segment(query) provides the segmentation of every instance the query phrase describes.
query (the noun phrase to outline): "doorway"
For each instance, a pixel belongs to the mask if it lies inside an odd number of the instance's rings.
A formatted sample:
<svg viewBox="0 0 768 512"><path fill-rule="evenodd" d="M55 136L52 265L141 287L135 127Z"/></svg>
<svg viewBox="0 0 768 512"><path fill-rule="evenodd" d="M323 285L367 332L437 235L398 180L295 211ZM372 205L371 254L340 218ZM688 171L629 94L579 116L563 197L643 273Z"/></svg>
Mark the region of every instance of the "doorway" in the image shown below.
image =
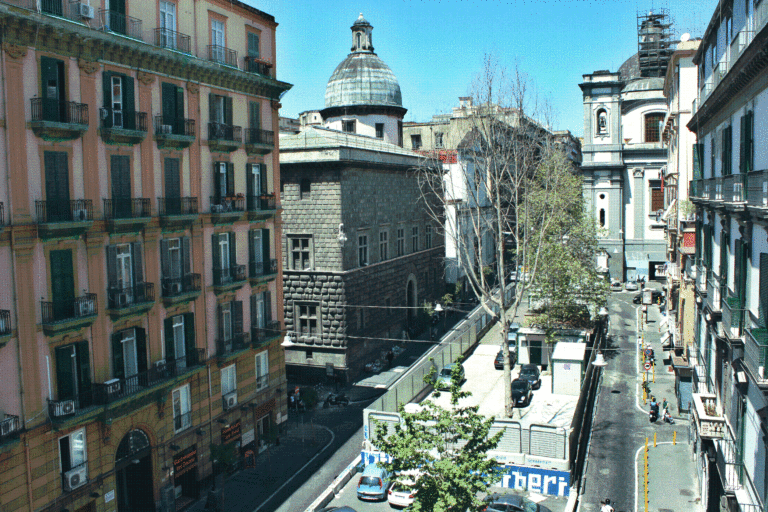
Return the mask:
<svg viewBox="0 0 768 512"><path fill-rule="evenodd" d="M151 448L147 434L139 428L126 434L117 449L115 468L118 512L155 512L154 488L152 477Z"/></svg>

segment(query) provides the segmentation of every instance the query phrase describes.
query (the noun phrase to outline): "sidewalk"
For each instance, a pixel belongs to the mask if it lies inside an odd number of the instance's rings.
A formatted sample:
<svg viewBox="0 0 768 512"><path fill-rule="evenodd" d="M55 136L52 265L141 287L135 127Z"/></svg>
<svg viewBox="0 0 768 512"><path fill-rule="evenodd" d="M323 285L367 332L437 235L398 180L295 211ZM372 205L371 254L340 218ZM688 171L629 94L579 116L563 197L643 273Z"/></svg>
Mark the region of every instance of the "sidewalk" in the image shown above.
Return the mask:
<svg viewBox="0 0 768 512"><path fill-rule="evenodd" d="M320 426L310 423L302 424L290 419L286 430L280 437L280 444L271 446L256 457L256 467L239 471L224 481L223 490L223 510L230 512L252 512L279 490L281 486L300 471L311 459L325 448L332 440L331 432ZM207 489L197 502L187 510L191 512L201 512L205 510L207 495Z"/></svg>

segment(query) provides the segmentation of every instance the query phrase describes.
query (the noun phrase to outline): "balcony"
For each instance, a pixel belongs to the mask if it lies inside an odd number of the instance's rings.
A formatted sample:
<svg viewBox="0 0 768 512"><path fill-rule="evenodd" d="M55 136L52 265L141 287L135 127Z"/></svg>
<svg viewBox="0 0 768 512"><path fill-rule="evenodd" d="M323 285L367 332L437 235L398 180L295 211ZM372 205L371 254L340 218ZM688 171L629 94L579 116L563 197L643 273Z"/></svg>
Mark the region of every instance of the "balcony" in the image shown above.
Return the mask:
<svg viewBox="0 0 768 512"><path fill-rule="evenodd" d="M747 174L747 186L745 187L747 191L747 208L757 216L763 219L768 218L768 171L763 170L761 171L754 171Z"/></svg>
<svg viewBox="0 0 768 512"><path fill-rule="evenodd" d="M700 295L706 297L707 293L707 277L708 269L704 265L700 263L696 271L695 284L695 291Z"/></svg>
<svg viewBox="0 0 768 512"><path fill-rule="evenodd" d="M163 48L188 54L191 54L191 36L166 28L156 28L154 31L154 45Z"/></svg>
<svg viewBox="0 0 768 512"><path fill-rule="evenodd" d="M105 9L99 10L99 16L102 30L126 36L134 39L143 40L142 33L142 20L132 17L126 15L113 10Z"/></svg>
<svg viewBox="0 0 768 512"><path fill-rule="evenodd" d="M131 287L123 288L110 288L107 292L107 306L110 316L115 320L132 315L141 314L151 309L155 301L155 296L154 283L139 283Z"/></svg>
<svg viewBox="0 0 768 512"><path fill-rule="evenodd" d="M143 228L151 219L150 199L146 198L119 198L117 199L104 199L104 216L107 223L107 230L111 232L138 231Z"/></svg>
<svg viewBox="0 0 768 512"><path fill-rule="evenodd" d="M242 351L247 350L251 348L250 341L250 334L245 332L238 333L233 333L231 339L216 339L217 353L217 357L221 360L228 360Z"/></svg>
<svg viewBox="0 0 768 512"><path fill-rule="evenodd" d="M693 393L694 418L700 438L709 439L718 439L722 438L725 432L725 420L721 411L719 411L716 405L716 395L705 393Z"/></svg>
<svg viewBox="0 0 768 512"><path fill-rule="evenodd" d="M732 494L742 488L745 474L743 456L739 448L730 436L724 436L716 445L716 463L723 488L726 493Z"/></svg>
<svg viewBox="0 0 768 512"><path fill-rule="evenodd" d="M264 194L266 195L253 196L249 195L246 199L247 204L248 218L250 220L264 220L273 217L277 211L275 194Z"/></svg>
<svg viewBox="0 0 768 512"><path fill-rule="evenodd" d="M251 261L249 264L249 278L252 285L254 285L274 279L277 275L278 270L277 259L271 259L266 261Z"/></svg>
<svg viewBox="0 0 768 512"><path fill-rule="evenodd" d="M170 119L165 118L161 115L156 115L154 119L154 137L159 148L183 149L189 147L195 139L195 119L175 118Z"/></svg>
<svg viewBox="0 0 768 512"><path fill-rule="evenodd" d="M708 273L707 286L707 304L713 313L721 311L723 290L723 284L718 276L710 270Z"/></svg>
<svg viewBox="0 0 768 512"><path fill-rule="evenodd" d="M220 64L237 68L237 52L231 49L218 45L207 45L208 61L216 62Z"/></svg>
<svg viewBox="0 0 768 512"><path fill-rule="evenodd" d="M198 218L198 197L158 197L158 213L160 217L160 223L165 227L174 227L190 225Z"/></svg>
<svg viewBox="0 0 768 512"><path fill-rule="evenodd" d="M89 129L88 105L74 102L43 98L31 98L31 107L32 117L30 125L36 136L48 141L61 141L77 139Z"/></svg>
<svg viewBox="0 0 768 512"><path fill-rule="evenodd" d="M57 424L71 422L79 417L89 413L97 414L104 411L103 407L157 388L164 385L173 385L175 379L205 364L205 350L201 348L196 348L183 357L168 361L163 360L156 362L154 366L147 370L125 378L112 379L102 383L95 383L90 390L64 399L48 401L50 419ZM119 414L127 412L132 407L121 407L120 410L112 409ZM133 408L143 407L143 403L137 401ZM149 395L151 401L156 401L154 393ZM115 413L109 416L114 417Z"/></svg>
<svg viewBox="0 0 768 512"><path fill-rule="evenodd" d="M231 223L242 219L244 215L246 202L244 196L235 196L223 198L214 196L210 196L211 214L211 223L218 224Z"/></svg>
<svg viewBox="0 0 768 512"><path fill-rule="evenodd" d="M93 293L88 293L80 297L77 297L65 302L61 301L52 302L50 301L41 301L42 323L43 330L46 335L53 336L62 333L79 329L91 325L94 321L98 313L97 300L97 295Z"/></svg>
<svg viewBox="0 0 768 512"><path fill-rule="evenodd" d="M21 430L21 423L18 416L14 415L5 414L3 420L0 420L0 445L5 443L5 442L18 435Z"/></svg>
<svg viewBox="0 0 768 512"><path fill-rule="evenodd" d="M13 332L11 325L11 319L9 310L0 310L0 348L6 345L10 339Z"/></svg>
<svg viewBox="0 0 768 512"><path fill-rule="evenodd" d="M751 373L758 384L764 386L768 385L768 374L766 371L766 361L768 354L768 328L760 327L756 328L748 329L745 341L744 360Z"/></svg>
<svg viewBox="0 0 768 512"><path fill-rule="evenodd" d="M179 278L162 278L162 291L163 301L166 306L170 306L179 303L188 302L199 296L201 292L201 274L187 274Z"/></svg>
<svg viewBox="0 0 768 512"><path fill-rule="evenodd" d="M281 327L279 321L267 321L264 327L260 328L256 327L252 327L251 332L251 337L253 348L257 348L268 344L273 340L277 338L281 335Z"/></svg>
<svg viewBox="0 0 768 512"><path fill-rule="evenodd" d="M251 56L244 56L244 68L246 72L258 74L271 78L271 73L272 63L266 60L257 57Z"/></svg>
<svg viewBox="0 0 768 512"><path fill-rule="evenodd" d="M730 174L719 179L722 181L722 199L725 203L726 209L733 212L744 211L746 202L747 174Z"/></svg>
<svg viewBox="0 0 768 512"><path fill-rule="evenodd" d="M239 126L235 126L214 122L208 122L208 146L211 151L224 152L231 152L236 150L242 146L242 128Z"/></svg>
<svg viewBox="0 0 768 512"><path fill-rule="evenodd" d="M80 199L67 201L36 201L36 214L39 237L48 238L78 236L89 229L93 221L93 206L91 200Z"/></svg>
<svg viewBox="0 0 768 512"><path fill-rule="evenodd" d="M141 112L100 108L99 110L101 123L100 134L102 138L107 144L118 145L126 145L130 146L139 143L146 138L148 131L148 117L146 112Z"/></svg>
<svg viewBox="0 0 768 512"><path fill-rule="evenodd" d="M722 332L730 341L739 341L743 339L744 331L744 326L746 315L746 311L743 307L744 301L742 298L729 293L727 297L722 302L722 317L721 326Z"/></svg>
<svg viewBox="0 0 768 512"><path fill-rule="evenodd" d="M217 294L241 288L246 283L246 272L245 265L234 265L227 268L213 268L214 292Z"/></svg>
<svg viewBox="0 0 768 512"><path fill-rule="evenodd" d="M275 139L273 131L264 130L256 128L249 128L245 130L245 147L246 153L250 155L261 154L267 154L274 150L275 144Z"/></svg>

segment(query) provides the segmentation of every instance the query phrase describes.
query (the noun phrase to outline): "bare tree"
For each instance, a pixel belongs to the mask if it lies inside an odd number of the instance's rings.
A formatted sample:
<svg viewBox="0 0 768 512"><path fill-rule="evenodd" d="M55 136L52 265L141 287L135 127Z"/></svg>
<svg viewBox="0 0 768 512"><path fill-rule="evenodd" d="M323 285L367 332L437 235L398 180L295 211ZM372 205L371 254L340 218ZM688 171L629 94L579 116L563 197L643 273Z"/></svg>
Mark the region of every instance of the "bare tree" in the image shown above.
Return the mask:
<svg viewBox="0 0 768 512"><path fill-rule="evenodd" d="M456 259L469 287L487 312L501 324L504 361L505 413L510 418L513 412L508 334L511 319L515 318L526 292L536 284L554 244L560 244L569 231L569 224L582 203L581 185L563 151L546 127L550 112L546 104L538 101L531 82L517 67L510 71L499 66L494 57L486 56L482 70L473 84L471 102L466 101L460 114L455 160L446 158L445 153L429 153L419 175L423 194L442 198L437 208L431 209L432 216L443 225L447 244L455 248ZM515 283L506 278L513 271L519 275ZM581 223L583 216L575 215Z"/></svg>

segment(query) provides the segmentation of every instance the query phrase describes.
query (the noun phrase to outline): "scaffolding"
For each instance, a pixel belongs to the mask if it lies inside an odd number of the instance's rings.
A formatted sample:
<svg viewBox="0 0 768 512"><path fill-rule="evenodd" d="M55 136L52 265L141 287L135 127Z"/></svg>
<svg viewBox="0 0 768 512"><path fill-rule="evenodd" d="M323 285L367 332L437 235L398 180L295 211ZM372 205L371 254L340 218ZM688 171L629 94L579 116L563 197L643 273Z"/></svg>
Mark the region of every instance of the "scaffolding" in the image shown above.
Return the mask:
<svg viewBox="0 0 768 512"><path fill-rule="evenodd" d="M643 14L638 13L637 18L638 42L638 58L641 77L665 77L669 60L673 52L671 36L671 30L672 24L668 9L662 8Z"/></svg>

